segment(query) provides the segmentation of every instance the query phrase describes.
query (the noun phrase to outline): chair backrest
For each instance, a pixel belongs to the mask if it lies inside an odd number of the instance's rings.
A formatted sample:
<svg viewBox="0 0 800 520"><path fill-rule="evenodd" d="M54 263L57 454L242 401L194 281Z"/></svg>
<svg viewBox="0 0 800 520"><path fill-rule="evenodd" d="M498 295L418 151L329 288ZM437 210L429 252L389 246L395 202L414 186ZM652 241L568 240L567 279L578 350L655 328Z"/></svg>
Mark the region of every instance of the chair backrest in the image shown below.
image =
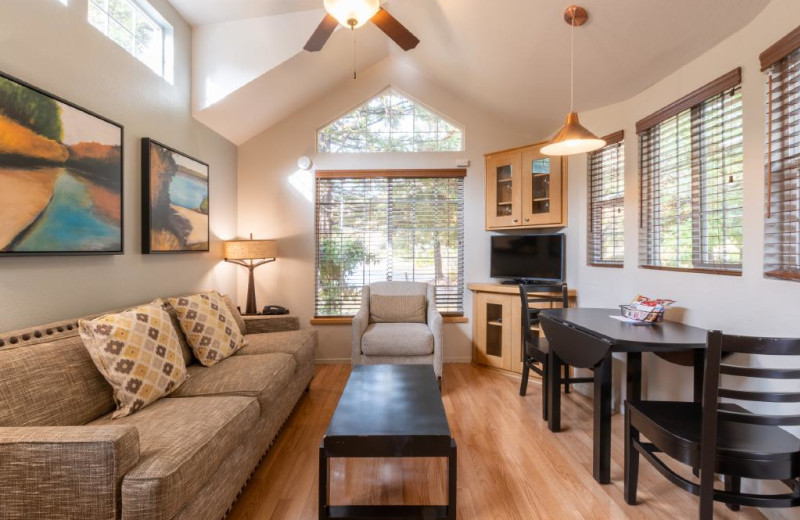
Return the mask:
<svg viewBox="0 0 800 520"><path fill-rule="evenodd" d="M767 368L738 365L730 363L736 358L726 357L726 363L722 363L722 355L735 354L778 356L800 356L800 339L751 337L726 335L719 331L709 331L707 337L706 363L704 377L700 472L701 476L701 488L712 489L717 457L717 444L718 424L720 419L742 423L772 426L800 426L800 414L775 415L746 411L738 411L720 408L719 398L750 402L777 403L800 403L800 391L772 392L745 390L723 386L721 376L726 375L740 378L762 380L800 380L800 368ZM701 499L701 512L711 509L710 500L704 503ZM797 389L799 385L793 384L792 388ZM737 379L741 388L742 379Z"/></svg>
<svg viewBox="0 0 800 520"><path fill-rule="evenodd" d="M556 284L519 284L522 309L522 337L523 345L528 342L536 346L538 338L534 338L530 328L538 322L538 309L531 309L531 304L548 304L552 308L554 304L560 304L561 307L568 308L568 289L566 284L560 283Z"/></svg>
<svg viewBox="0 0 800 520"><path fill-rule="evenodd" d="M743 423L780 426L800 426L800 415L777 415L721 410L718 405L721 398L750 402L777 403L800 403L800 391L780 392L772 392L745 390L723 386L721 375L726 375L753 380L793 380L800 381L800 368L767 368L746 366L730 363L734 358L726 357L726 362L722 364L722 356L729 354L739 354L777 356L795 356L800 360L800 339L754 337L726 335L719 331L709 331L707 338L707 346L703 403L704 411L715 411L717 414L703 414ZM800 388L798 384L793 388Z"/></svg>
<svg viewBox="0 0 800 520"><path fill-rule="evenodd" d="M603 361L612 345L606 340L555 320L543 313L540 317L541 327L547 338L551 349L556 351L558 355L566 364L581 368L593 368Z"/></svg>
<svg viewBox="0 0 800 520"><path fill-rule="evenodd" d="M371 295L394 296L423 295L427 297L429 284L421 282L391 281L376 282L369 285Z"/></svg>

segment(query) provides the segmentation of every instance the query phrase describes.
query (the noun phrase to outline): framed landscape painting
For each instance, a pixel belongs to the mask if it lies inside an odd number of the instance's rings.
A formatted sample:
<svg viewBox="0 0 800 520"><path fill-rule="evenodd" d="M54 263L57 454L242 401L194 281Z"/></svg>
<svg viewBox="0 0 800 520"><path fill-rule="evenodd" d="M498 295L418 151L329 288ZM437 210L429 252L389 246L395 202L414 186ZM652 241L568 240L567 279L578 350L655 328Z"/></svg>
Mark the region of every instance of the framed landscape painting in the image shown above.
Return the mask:
<svg viewBox="0 0 800 520"><path fill-rule="evenodd" d="M142 141L142 163L143 167L142 184L143 201L142 206L143 225L142 234L142 250L144 254L159 253L200 252L209 252L209 165L151 139L145 137Z"/></svg>
<svg viewBox="0 0 800 520"><path fill-rule="evenodd" d="M10 76L0 72L0 256L123 254L123 126Z"/></svg>

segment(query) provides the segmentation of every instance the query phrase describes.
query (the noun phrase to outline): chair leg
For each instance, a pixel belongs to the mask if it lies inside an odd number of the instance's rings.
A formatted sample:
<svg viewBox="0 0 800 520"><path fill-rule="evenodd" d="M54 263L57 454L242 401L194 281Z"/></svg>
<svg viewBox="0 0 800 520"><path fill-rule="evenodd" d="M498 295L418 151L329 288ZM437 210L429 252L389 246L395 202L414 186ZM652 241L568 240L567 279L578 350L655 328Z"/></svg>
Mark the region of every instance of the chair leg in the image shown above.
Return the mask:
<svg viewBox="0 0 800 520"><path fill-rule="evenodd" d="M541 383L542 391L542 406L543 420L548 422L549 398L549 378L548 374L549 368L549 360L550 358L548 354L542 364L542 385Z"/></svg>
<svg viewBox="0 0 800 520"><path fill-rule="evenodd" d="M737 493L737 494L741 492L741 477L727 475L725 478L725 490L728 492ZM732 511L739 511L741 507L737 504L726 503L726 507Z"/></svg>
<svg viewBox="0 0 800 520"><path fill-rule="evenodd" d="M570 384L569 380L570 374L570 366L566 364L563 365L564 379L564 390L565 394L569 394L570 392Z"/></svg>
<svg viewBox="0 0 800 520"><path fill-rule="evenodd" d="M624 458L624 498L627 504L636 506L637 498L639 463L639 453L634 446L634 442L638 439L639 434L637 430L631 426L630 412L626 408L625 419L625 435Z"/></svg>
<svg viewBox="0 0 800 520"><path fill-rule="evenodd" d="M520 396L525 396L527 391L530 368L527 361L523 361L523 370L521 384L519 392Z"/></svg>

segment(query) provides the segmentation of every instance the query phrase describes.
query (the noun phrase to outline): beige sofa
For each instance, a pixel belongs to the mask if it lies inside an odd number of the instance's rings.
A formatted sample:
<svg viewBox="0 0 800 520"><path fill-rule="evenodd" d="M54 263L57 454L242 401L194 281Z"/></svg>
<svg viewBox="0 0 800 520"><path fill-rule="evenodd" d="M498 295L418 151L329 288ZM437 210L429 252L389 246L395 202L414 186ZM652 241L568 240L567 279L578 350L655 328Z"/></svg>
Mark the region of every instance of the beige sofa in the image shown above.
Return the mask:
<svg viewBox="0 0 800 520"><path fill-rule="evenodd" d="M313 378L316 331L300 330L296 317L245 317L247 345L231 357L210 368L188 362L189 378L176 392L127 417L111 421L114 406L112 390L94 366L77 333L77 319L0 335L0 519L148 519L219 519L224 516Z"/></svg>

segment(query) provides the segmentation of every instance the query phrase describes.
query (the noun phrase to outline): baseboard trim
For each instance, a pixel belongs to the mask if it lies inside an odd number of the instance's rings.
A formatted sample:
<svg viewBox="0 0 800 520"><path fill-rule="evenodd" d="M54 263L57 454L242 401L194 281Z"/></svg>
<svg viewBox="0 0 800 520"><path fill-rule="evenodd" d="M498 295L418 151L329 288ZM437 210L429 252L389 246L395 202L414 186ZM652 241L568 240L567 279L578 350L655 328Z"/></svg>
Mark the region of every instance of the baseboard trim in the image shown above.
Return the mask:
<svg viewBox="0 0 800 520"><path fill-rule="evenodd" d="M315 364L320 365L330 365L351 364L351 358L318 358L315 360ZM471 357L453 357L451 358L445 358L444 363L447 364L452 364L471 363Z"/></svg>

